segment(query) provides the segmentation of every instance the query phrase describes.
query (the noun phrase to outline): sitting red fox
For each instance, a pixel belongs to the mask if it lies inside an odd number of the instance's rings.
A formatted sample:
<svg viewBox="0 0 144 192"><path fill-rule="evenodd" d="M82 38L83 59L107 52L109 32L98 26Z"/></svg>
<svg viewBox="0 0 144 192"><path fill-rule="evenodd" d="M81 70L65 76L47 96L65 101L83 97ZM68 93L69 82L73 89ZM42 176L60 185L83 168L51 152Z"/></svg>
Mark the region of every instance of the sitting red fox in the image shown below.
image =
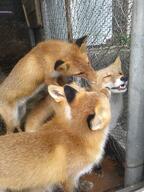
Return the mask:
<svg viewBox="0 0 144 192"><path fill-rule="evenodd" d="M94 80L95 75L94 71L90 65L87 54L85 44L84 46L85 37L79 39L74 43L69 43L64 41L56 40L51 40L44 42L40 43L21 59L15 66L11 72L5 80L0 86L0 114L5 121L7 128L7 132L13 132L14 128L19 126L19 119L18 106L25 102L26 98L31 95L35 90L45 82L50 83L56 84L56 81L59 76L63 76L78 75L86 77L90 80Z"/></svg>
<svg viewBox="0 0 144 192"><path fill-rule="evenodd" d="M79 91L70 86L66 85L63 88L52 84L48 89L50 94L53 99L53 107L56 108L56 114L49 125L51 127L46 128L47 125L44 126L45 131L40 131L33 133L24 133L11 134L0 137L0 188L5 189L20 190L29 188L34 189L44 187L52 188L56 184L63 184L65 191L72 192L77 186L79 177L86 172L90 171L94 163L99 163L103 155L105 142L107 137L109 124L111 117L109 101L109 91L106 89L99 92L93 92Z"/></svg>
<svg viewBox="0 0 144 192"><path fill-rule="evenodd" d="M121 61L119 57L117 57L115 61L110 65L109 66L97 71L96 72L95 79L96 83L95 87L99 86L101 88L106 88L106 87L110 89L112 93L111 99L110 99L112 111L112 121L110 125L110 127L111 129L115 127L116 125L117 120L121 113L123 105L122 98L122 94L119 94L126 91L127 89L127 79L124 75L121 68ZM34 132L38 130L53 112L53 111L52 107L50 103L49 97L48 97L44 99L34 107L34 108L28 115L25 124L25 131L30 132Z"/></svg>

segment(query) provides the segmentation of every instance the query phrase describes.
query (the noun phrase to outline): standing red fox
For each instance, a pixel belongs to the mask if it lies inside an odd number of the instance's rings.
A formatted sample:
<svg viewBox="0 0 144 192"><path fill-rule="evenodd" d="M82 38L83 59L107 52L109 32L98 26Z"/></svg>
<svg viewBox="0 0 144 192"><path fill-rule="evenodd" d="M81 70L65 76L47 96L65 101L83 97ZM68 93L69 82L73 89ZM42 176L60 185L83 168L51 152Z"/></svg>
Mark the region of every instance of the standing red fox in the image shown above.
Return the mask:
<svg viewBox="0 0 144 192"><path fill-rule="evenodd" d="M7 132L12 132L15 127L19 126L19 122L18 105L22 102L29 96L41 85L46 81L48 84L51 83L56 84L56 78L60 75L64 76L75 75L81 75L86 77L91 80L95 80L94 79L95 74L89 63L87 53L83 43L86 37L82 37L84 38L79 39L74 43L70 43L58 40L51 40L44 42L40 43L21 59L15 66L11 72L5 80L0 86L0 114L5 121L7 128Z"/></svg>
<svg viewBox="0 0 144 192"><path fill-rule="evenodd" d="M115 61L110 65L109 66L97 71L95 71L95 81L96 83L94 88L93 86L93 89L98 87L101 88L106 88L106 87L110 89L112 93L111 99L112 115L112 125L109 127L116 126L117 118L119 117L122 110L122 94L119 93L124 92L127 90L127 78L125 77L121 68L121 61L119 57L117 57ZM48 97L44 99L33 108L32 111L28 114L25 125L25 131L29 132L33 132L38 130L41 126L53 112L52 107L51 108L49 97ZM115 100L118 98L119 96L119 100ZM113 94L116 93L118 94Z"/></svg>
<svg viewBox="0 0 144 192"><path fill-rule="evenodd" d="M69 192L73 192L74 188L77 187L78 180L81 175L91 170L94 163L99 163L103 155L104 147L108 132L108 127L111 117L108 94L110 93L106 90L102 92L94 92L78 91L72 87L65 85L64 88L52 85L53 86L49 86L49 93L53 99L53 107L57 109L57 113L49 125L49 128L43 127L44 131L43 130L33 133L25 133L27 132L6 135L0 137L0 189L10 189L19 190L31 188L35 189L48 186L48 187L52 187L56 184L63 184L65 191Z"/></svg>

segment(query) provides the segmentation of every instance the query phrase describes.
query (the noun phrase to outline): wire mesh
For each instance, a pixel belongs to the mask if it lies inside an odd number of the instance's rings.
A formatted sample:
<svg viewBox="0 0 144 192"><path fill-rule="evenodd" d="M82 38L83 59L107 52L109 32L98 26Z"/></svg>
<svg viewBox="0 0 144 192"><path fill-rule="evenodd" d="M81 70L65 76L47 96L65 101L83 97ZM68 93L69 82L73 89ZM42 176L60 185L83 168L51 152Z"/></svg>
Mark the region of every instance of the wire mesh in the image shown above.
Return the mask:
<svg viewBox="0 0 144 192"><path fill-rule="evenodd" d="M87 44L89 49L89 53L94 67L99 68L113 61L116 55L120 54L122 58L126 56L127 64L129 59L129 51L130 43L132 8L133 0L60 0L44 0L42 3L42 9L44 17L43 24L44 22L45 39L52 39L50 38L59 39L67 39L72 40L69 38L76 39L86 34L88 35Z"/></svg>
<svg viewBox="0 0 144 192"><path fill-rule="evenodd" d="M113 62L117 55L120 55L123 64L123 68L124 72L128 75L128 74L130 47L131 30L132 14L133 0L60 0L44 0L43 7L45 8L46 18L44 22L46 27L46 38L65 39L70 39L68 40L76 39L84 35L88 35L87 43L89 55L92 63L92 65L95 69L99 69L104 67ZM115 129L111 133L120 144L125 148L125 145L127 130L126 120L127 116L127 92L124 96L124 110L119 120Z"/></svg>
<svg viewBox="0 0 144 192"><path fill-rule="evenodd" d="M103 68L113 62L117 55L120 55L123 64L123 68L124 72L128 75L129 60L130 49L131 27L132 16L133 0L42 0L41 5L43 17L43 30L40 29L42 33L41 34L43 39L64 39L69 40L76 39L84 35L88 35L87 43L90 59L94 68L97 69ZM27 46L28 42L25 40L28 35L25 28L22 22L22 29L17 33L18 40L13 38L17 27L17 23L11 22L6 21L1 19L1 23L8 22L8 24L6 24L7 28L3 29L2 24L0 28L0 33L3 34L1 39L7 39L7 45L5 40L1 41L1 48L0 46L1 53L7 53L3 48L5 44L6 50L15 50L10 45L14 44L14 40L21 45L17 49L20 53L20 48L23 42L25 46L23 50L27 50ZM126 136L127 132L127 127L126 123L127 115L127 92L124 96L124 110L119 120L115 129L111 133L114 138L119 142L122 147L125 147ZM6 64L13 58L7 56L8 60ZM3 55L0 57L3 59Z"/></svg>

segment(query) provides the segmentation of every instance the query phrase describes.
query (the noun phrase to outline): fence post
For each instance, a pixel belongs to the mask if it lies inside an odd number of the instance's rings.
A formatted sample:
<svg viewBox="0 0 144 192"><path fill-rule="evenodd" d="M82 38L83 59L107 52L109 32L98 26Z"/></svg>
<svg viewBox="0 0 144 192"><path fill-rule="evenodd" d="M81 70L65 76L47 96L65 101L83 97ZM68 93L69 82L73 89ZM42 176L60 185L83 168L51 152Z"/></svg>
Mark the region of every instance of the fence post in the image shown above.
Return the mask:
<svg viewBox="0 0 144 192"><path fill-rule="evenodd" d="M128 129L126 159L125 183L125 187L136 183L142 180L143 179L144 163L144 23L143 25L144 19L144 0L134 0L133 9L133 14L132 35L131 48L130 67L129 90L129 101L128 112L129 110L128 119Z"/></svg>

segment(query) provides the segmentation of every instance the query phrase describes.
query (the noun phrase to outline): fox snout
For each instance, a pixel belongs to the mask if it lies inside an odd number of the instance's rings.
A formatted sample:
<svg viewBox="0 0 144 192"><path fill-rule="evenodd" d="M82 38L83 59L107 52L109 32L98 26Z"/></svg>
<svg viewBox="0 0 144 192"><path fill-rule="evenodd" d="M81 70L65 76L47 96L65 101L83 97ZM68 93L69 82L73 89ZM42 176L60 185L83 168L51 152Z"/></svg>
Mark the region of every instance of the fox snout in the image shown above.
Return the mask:
<svg viewBox="0 0 144 192"><path fill-rule="evenodd" d="M125 77L123 76L119 79L122 81L127 82L128 81L128 77Z"/></svg>

